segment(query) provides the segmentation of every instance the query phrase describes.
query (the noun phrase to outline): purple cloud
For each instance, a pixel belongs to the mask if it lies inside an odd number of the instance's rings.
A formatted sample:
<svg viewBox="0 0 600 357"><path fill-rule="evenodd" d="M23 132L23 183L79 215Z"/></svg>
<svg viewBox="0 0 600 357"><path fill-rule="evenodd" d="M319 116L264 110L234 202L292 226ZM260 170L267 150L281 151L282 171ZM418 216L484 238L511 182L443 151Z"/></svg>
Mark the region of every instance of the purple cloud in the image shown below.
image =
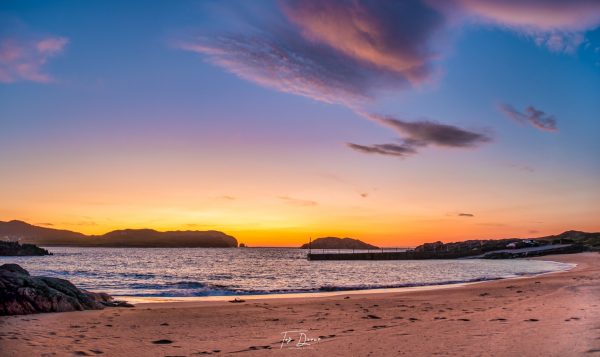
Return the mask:
<svg viewBox="0 0 600 357"><path fill-rule="evenodd" d="M222 33L218 35L205 35L175 43L177 48L202 54L211 62L243 78L264 86L330 103L341 103L349 106L366 101L381 90L403 88L429 80L432 72L432 61L440 55L432 49L432 40L441 33L445 22L443 15L420 0L410 0L399 2L380 2L358 1L325 2L314 0L299 1L281 1L269 20L263 18L258 25L248 18L242 19L250 24L243 33Z"/></svg>
<svg viewBox="0 0 600 357"><path fill-rule="evenodd" d="M43 67L51 58L61 54L68 43L68 39L63 37L46 37L46 38L35 40L18 40L14 38L0 38L0 82L5 83L13 83L19 81L30 81L44 83L51 82L53 79L50 75L44 72Z"/></svg>
<svg viewBox="0 0 600 357"><path fill-rule="evenodd" d="M351 143L346 144L351 149L365 153L386 155L390 156L405 157L417 153L419 148L431 145L440 147L451 148L465 148L476 147L480 145L491 141L491 138L485 134L467 130L454 126L440 123L430 120L408 121L390 117L369 114L367 117L377 123L392 129L400 136L400 144L388 144L362 145Z"/></svg>
<svg viewBox="0 0 600 357"><path fill-rule="evenodd" d="M387 144L365 145L361 145L353 143L347 143L346 145L350 148L356 151L369 154L376 154L392 156L403 158L409 155L417 153L416 149L413 146L404 144Z"/></svg>
<svg viewBox="0 0 600 357"><path fill-rule="evenodd" d="M524 112L519 111L507 104L500 104L499 107L500 111L513 120L522 124L528 123L538 129L546 131L557 131L557 121L555 117L535 108L536 107L530 106L526 107Z"/></svg>

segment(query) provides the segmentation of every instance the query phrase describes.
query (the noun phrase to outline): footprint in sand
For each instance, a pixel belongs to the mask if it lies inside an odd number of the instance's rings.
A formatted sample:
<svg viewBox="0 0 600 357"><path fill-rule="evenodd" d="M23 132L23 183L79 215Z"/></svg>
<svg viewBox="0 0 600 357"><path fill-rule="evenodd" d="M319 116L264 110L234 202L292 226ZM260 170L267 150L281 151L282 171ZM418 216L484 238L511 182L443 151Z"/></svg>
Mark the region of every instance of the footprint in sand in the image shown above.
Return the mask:
<svg viewBox="0 0 600 357"><path fill-rule="evenodd" d="M272 349L272 347L267 345L263 346L251 346L246 349L232 352L233 353L245 352L252 351L261 350Z"/></svg>
<svg viewBox="0 0 600 357"><path fill-rule="evenodd" d="M523 321L530 322L538 322L539 320L540 319L531 318Z"/></svg>
<svg viewBox="0 0 600 357"><path fill-rule="evenodd" d="M489 320L491 321L507 321L507 319L503 318L495 318L493 319Z"/></svg>
<svg viewBox="0 0 600 357"><path fill-rule="evenodd" d="M469 319L464 318L460 318L456 320L459 321L463 321L467 322L471 320Z"/></svg>
<svg viewBox="0 0 600 357"><path fill-rule="evenodd" d="M371 315L368 315L365 317L362 318L369 319L381 319L381 317L378 317L380 316L369 314Z"/></svg>
<svg viewBox="0 0 600 357"><path fill-rule="evenodd" d="M325 335L317 336L321 339L332 338L337 336L334 334L330 335L326 335L325 337Z"/></svg>
<svg viewBox="0 0 600 357"><path fill-rule="evenodd" d="M169 344L173 343L173 341L166 339L162 339L158 340L152 341L153 344Z"/></svg>

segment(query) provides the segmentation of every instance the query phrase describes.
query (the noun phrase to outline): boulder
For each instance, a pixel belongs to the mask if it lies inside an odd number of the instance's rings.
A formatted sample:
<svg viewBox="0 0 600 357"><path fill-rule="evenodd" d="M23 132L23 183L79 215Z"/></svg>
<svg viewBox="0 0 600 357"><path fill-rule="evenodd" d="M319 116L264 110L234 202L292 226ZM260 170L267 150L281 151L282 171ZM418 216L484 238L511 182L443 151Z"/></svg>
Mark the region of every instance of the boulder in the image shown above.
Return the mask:
<svg viewBox="0 0 600 357"><path fill-rule="evenodd" d="M16 264L5 264L0 267L0 315L18 315L48 312L59 312L102 309L108 306L125 306L130 305L123 302L114 300L109 295L102 293L94 293L79 289L67 280L57 278L32 276L24 269Z"/></svg>

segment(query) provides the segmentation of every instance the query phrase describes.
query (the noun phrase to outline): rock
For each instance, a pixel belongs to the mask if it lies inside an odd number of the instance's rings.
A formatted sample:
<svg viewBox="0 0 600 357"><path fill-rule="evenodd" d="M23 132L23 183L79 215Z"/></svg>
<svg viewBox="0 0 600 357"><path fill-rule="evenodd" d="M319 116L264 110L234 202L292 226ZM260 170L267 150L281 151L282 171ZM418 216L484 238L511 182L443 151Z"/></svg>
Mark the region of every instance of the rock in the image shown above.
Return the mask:
<svg viewBox="0 0 600 357"><path fill-rule="evenodd" d="M356 239L350 238L325 237L321 238L317 238L309 244L304 244L299 248L303 249L309 249L309 245L311 249L360 249L358 250L365 249L363 250L372 249L380 249L376 246L374 246Z"/></svg>
<svg viewBox="0 0 600 357"><path fill-rule="evenodd" d="M17 264L3 264L0 268L10 272L15 273L26 275L29 275L29 273L24 269Z"/></svg>
<svg viewBox="0 0 600 357"><path fill-rule="evenodd" d="M67 280L56 278L31 276L26 270L15 264L5 264L0 267L0 315L18 315L47 312L58 312L102 309L107 306L128 306L127 302L115 301L109 295L102 293L94 293L79 289Z"/></svg>
<svg viewBox="0 0 600 357"><path fill-rule="evenodd" d="M0 241L0 256L36 256L51 255L51 253L44 249L32 244L21 244L17 242L9 241Z"/></svg>

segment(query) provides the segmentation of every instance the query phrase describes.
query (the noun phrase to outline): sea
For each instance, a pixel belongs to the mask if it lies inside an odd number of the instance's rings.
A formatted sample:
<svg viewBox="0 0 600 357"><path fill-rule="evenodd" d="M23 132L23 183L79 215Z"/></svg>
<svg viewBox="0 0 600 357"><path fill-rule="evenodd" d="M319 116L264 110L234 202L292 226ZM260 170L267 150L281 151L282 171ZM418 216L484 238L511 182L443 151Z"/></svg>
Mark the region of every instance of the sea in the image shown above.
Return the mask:
<svg viewBox="0 0 600 357"><path fill-rule="evenodd" d="M307 261L307 250L287 248L110 248L45 247L54 255L29 257L0 257L0 264L17 263L34 275L48 276L66 279L83 289L105 292L115 296L160 297L190 297L273 294L311 292L323 292L423 286L483 281L544 273L569 269L574 265L549 261L513 259L507 260L464 259L454 260L374 261Z"/></svg>

